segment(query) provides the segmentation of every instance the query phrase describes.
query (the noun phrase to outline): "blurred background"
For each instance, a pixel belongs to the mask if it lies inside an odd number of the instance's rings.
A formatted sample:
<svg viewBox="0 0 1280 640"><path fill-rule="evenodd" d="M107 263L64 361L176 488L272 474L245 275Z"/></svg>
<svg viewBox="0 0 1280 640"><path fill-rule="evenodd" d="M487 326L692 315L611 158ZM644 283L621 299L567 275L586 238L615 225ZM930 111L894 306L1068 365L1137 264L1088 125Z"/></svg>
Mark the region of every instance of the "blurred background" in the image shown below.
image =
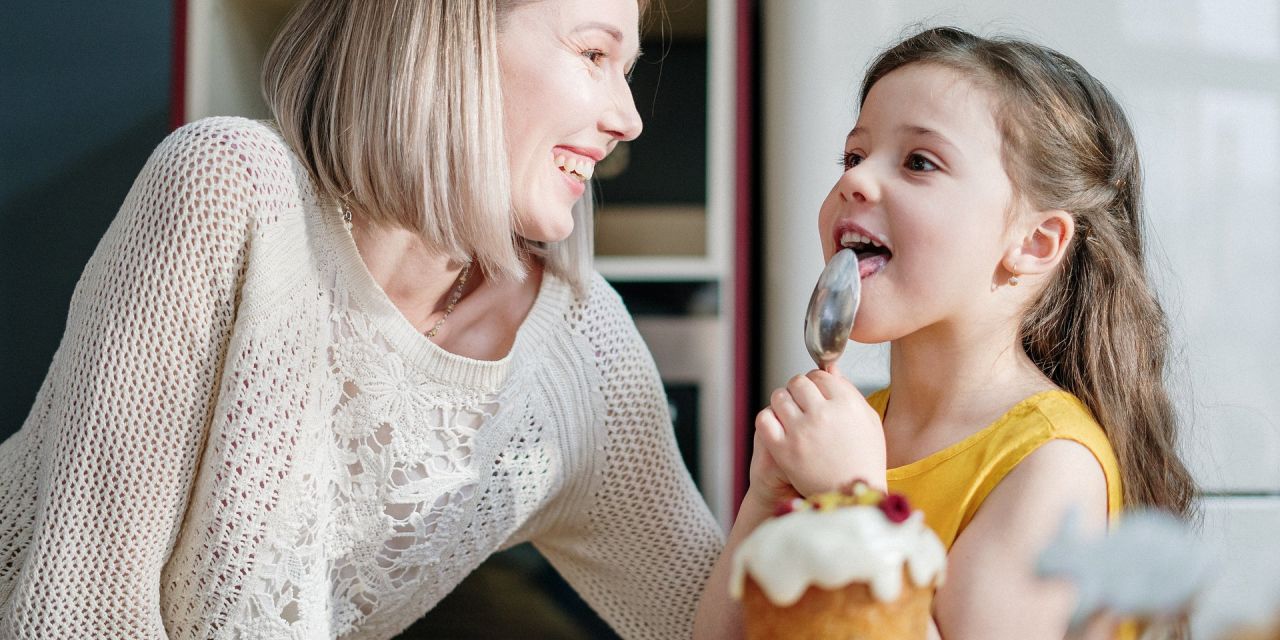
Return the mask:
<svg viewBox="0 0 1280 640"><path fill-rule="evenodd" d="M1204 537L1223 550L1231 597L1242 601L1279 594L1272 567L1280 566L1280 408L1280 283L1280 0L1084 0L1074 3L912 0L668 0L648 28L633 87L647 131L596 170L598 267L623 295L665 376L678 440L695 478L720 521L727 527L744 485L751 417L772 388L811 366L801 342L800 320L821 264L815 212L840 171L834 161L856 116L855 91L871 56L920 25L954 24L981 33L1025 36L1071 54L1115 92L1136 127L1147 179L1151 267L1175 329L1171 380L1185 427L1185 454L1203 488ZM257 67L275 29L295 0L124 0L101 4L52 1L8 6L0 31L0 331L0 439L20 428L60 338L71 292L79 273L150 152L175 125L209 115L268 116L257 94ZM529 547L519 547L496 557L404 637L503 637L502 628L524 637L598 638L612 635ZM840 365L866 391L887 383L885 350L857 346ZM482 627L475 627L476 606L491 607Z"/></svg>

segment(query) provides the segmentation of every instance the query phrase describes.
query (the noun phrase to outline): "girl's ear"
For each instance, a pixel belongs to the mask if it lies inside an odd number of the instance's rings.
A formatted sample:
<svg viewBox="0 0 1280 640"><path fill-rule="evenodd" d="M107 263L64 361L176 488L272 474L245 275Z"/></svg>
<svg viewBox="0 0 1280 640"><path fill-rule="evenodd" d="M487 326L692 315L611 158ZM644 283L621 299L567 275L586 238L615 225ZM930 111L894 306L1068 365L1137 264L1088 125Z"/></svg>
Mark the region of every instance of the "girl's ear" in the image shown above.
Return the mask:
<svg viewBox="0 0 1280 640"><path fill-rule="evenodd" d="M1003 268L1013 275L1039 275L1049 272L1063 260L1074 233L1074 217L1064 210L1048 210L1034 213L1028 218L1029 224L1021 239L1010 246L1002 262Z"/></svg>

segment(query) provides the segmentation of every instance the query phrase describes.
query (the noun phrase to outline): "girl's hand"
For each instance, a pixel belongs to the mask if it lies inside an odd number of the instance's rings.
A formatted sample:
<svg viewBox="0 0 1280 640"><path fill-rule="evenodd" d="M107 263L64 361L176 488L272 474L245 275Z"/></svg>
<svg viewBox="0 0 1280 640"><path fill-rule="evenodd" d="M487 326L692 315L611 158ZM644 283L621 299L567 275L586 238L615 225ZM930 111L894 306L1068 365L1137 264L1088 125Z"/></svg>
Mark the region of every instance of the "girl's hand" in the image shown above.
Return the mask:
<svg viewBox="0 0 1280 640"><path fill-rule="evenodd" d="M886 487L886 455L883 428L878 415L856 388L838 373L815 370L806 375L793 377L786 387L774 390L769 407L756 416L756 443L762 444L783 477L803 496L839 489L856 479L862 479L883 491Z"/></svg>
<svg viewBox="0 0 1280 640"><path fill-rule="evenodd" d="M772 411L766 408L757 415L752 458L750 466L750 484L746 499L754 500L759 508L771 514L780 503L801 496L790 482L761 440L761 431L760 422L765 413Z"/></svg>

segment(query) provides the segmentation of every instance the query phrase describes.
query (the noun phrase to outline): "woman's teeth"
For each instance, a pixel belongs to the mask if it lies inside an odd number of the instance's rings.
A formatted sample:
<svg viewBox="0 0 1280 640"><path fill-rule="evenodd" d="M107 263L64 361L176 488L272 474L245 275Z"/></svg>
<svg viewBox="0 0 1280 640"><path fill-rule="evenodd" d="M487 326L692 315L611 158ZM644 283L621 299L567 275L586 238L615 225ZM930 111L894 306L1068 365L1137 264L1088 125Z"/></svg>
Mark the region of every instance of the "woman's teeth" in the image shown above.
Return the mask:
<svg viewBox="0 0 1280 640"><path fill-rule="evenodd" d="M595 163L589 160L573 157L562 156L556 155L555 160L558 168L562 171L580 181L585 182L591 179L594 172Z"/></svg>

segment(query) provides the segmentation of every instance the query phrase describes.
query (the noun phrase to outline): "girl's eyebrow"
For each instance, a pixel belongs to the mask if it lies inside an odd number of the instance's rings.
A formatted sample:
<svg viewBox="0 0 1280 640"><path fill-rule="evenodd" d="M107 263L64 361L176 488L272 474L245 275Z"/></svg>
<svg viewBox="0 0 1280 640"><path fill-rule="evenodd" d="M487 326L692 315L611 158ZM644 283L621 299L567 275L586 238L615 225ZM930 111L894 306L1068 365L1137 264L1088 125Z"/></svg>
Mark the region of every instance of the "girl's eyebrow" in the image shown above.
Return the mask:
<svg viewBox="0 0 1280 640"><path fill-rule="evenodd" d="M912 135L923 136L934 140L940 144L947 146L954 150L958 155L963 156L963 153L958 146L943 134L935 130L918 125L905 124L899 127L899 131Z"/></svg>
<svg viewBox="0 0 1280 640"><path fill-rule="evenodd" d="M964 155L959 146L954 143L944 135L937 131L920 125L910 124L904 124L898 127L898 131L910 135L921 136L929 138L933 140L939 144L947 146L955 152L957 156L963 157ZM870 135L869 131L863 126L855 126L846 137L846 144L858 137Z"/></svg>

